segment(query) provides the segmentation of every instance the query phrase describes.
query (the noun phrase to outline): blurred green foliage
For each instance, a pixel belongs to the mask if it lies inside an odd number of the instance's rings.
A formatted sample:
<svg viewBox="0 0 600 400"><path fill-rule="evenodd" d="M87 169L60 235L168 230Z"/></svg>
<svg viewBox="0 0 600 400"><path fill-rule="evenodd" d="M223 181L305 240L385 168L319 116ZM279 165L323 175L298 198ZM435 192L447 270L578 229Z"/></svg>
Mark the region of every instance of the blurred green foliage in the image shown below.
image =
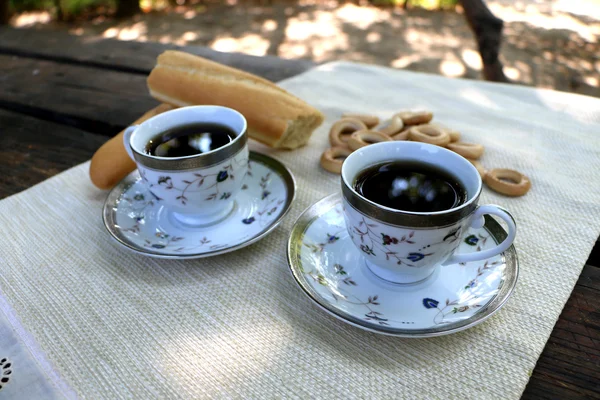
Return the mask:
<svg viewBox="0 0 600 400"><path fill-rule="evenodd" d="M49 10L54 9L58 2L64 14L71 15L76 15L88 8L102 6L114 6L117 0L10 0L10 3L13 9L17 12L36 10L40 10L44 9Z"/></svg>
<svg viewBox="0 0 600 400"><path fill-rule="evenodd" d="M439 6L441 8L451 8L455 6L459 3L459 0L438 0Z"/></svg>
<svg viewBox="0 0 600 400"><path fill-rule="evenodd" d="M53 3L52 0L10 0L9 3L12 8L17 11L26 11L38 9L43 9L53 7Z"/></svg>

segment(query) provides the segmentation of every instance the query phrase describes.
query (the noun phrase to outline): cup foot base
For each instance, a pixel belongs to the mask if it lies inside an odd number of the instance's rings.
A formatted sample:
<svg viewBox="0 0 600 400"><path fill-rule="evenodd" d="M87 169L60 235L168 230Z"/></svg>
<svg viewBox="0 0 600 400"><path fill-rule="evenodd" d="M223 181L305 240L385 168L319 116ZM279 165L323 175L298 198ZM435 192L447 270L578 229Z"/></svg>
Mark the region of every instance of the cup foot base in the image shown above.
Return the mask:
<svg viewBox="0 0 600 400"><path fill-rule="evenodd" d="M226 219L234 210L236 206L235 201L232 201L229 205L219 212L209 215L182 214L173 211L169 211L168 219L175 225L191 228L202 228L214 225L219 223Z"/></svg>
<svg viewBox="0 0 600 400"><path fill-rule="evenodd" d="M379 278L388 282L396 284L417 284L422 282L426 280L435 272L436 268L426 270L420 274L406 274L397 272L393 272L388 269L380 267L376 265L365 259L365 263L368 269L375 275Z"/></svg>

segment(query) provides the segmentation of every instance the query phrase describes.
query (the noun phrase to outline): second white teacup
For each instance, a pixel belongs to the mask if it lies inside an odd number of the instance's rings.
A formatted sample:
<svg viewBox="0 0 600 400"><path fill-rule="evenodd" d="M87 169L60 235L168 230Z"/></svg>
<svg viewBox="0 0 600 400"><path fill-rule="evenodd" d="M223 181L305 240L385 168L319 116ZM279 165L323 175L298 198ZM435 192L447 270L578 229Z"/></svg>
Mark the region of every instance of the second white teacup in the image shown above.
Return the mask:
<svg viewBox="0 0 600 400"><path fill-rule="evenodd" d="M370 270L383 279L397 283L411 283L426 279L439 265L483 260L505 251L514 241L517 226L509 212L496 205L477 205L482 188L482 180L477 170L468 160L444 148L417 142L393 141L379 143L361 148L346 158L342 167L342 190L346 225L353 242L361 251ZM457 179L466 192L466 197L463 202L449 209L432 212L412 212L387 207L367 199L355 189L355 182L362 172L374 166L390 162L418 163L446 171ZM508 227L508 234L505 240L494 248L467 254L455 254L456 250L469 227L480 228L484 225L483 214L495 215L504 220Z"/></svg>
<svg viewBox="0 0 600 400"><path fill-rule="evenodd" d="M233 209L236 195L243 185L243 179L247 172L249 153L247 145L247 123L243 115L233 109L217 106L192 106L172 110L156 116L136 126L131 126L125 130L124 139L125 148L132 159L136 162L140 175L147 185L150 192L166 206L174 219L180 223L190 226L204 226L216 223L226 217ZM150 154L145 150L149 141L161 133L178 127L197 123L218 124L226 126L235 133L235 137L226 145L204 153L181 157L161 157Z"/></svg>

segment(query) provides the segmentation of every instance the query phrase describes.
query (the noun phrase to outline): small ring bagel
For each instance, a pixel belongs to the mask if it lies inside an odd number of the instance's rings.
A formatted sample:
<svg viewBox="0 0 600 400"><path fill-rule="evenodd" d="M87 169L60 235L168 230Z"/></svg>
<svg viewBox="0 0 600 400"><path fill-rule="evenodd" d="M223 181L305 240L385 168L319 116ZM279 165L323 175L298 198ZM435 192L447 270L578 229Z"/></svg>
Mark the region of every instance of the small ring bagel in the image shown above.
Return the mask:
<svg viewBox="0 0 600 400"><path fill-rule="evenodd" d="M361 121L355 118L343 118L333 124L330 130L329 135L329 139L332 146L344 147L351 133L361 130L367 129L366 125Z"/></svg>
<svg viewBox="0 0 600 400"><path fill-rule="evenodd" d="M472 159L466 159L476 168L482 179L485 179L485 177L487 173L487 171L480 161Z"/></svg>
<svg viewBox="0 0 600 400"><path fill-rule="evenodd" d="M425 125L413 126L409 131L409 139L415 141L427 143L444 147L450 143L450 137L448 133L444 130L436 126L427 124Z"/></svg>
<svg viewBox="0 0 600 400"><path fill-rule="evenodd" d="M461 136L460 132L450 129L446 129L447 133L449 134L451 143L459 141Z"/></svg>
<svg viewBox="0 0 600 400"><path fill-rule="evenodd" d="M346 113L341 116L344 118L350 118L357 119L361 121L365 124L367 128L372 128L379 124L380 120L379 117L373 115L356 113Z"/></svg>
<svg viewBox="0 0 600 400"><path fill-rule="evenodd" d="M514 170L497 168L487 172L484 181L488 187L497 192L509 196L521 196L526 194L529 190L532 184L526 175Z"/></svg>
<svg viewBox="0 0 600 400"><path fill-rule="evenodd" d="M390 137L378 131L364 130L353 132L347 143L348 147L352 150L357 150L362 147L367 146L371 144L376 143L387 141L393 141Z"/></svg>
<svg viewBox="0 0 600 400"><path fill-rule="evenodd" d="M466 143L460 142L451 143L447 144L447 148L466 158L475 160L480 158L484 152L484 148L481 144Z"/></svg>
<svg viewBox="0 0 600 400"><path fill-rule="evenodd" d="M405 125L415 125L426 124L430 122L433 118L433 114L428 111L414 111L416 112L408 111L400 112L394 115L400 117Z"/></svg>
<svg viewBox="0 0 600 400"><path fill-rule="evenodd" d="M326 150L322 155L320 161L321 166L326 170L333 173L340 174L343 162L343 160L338 159L341 157L348 157L352 152L349 148L345 147L333 147Z"/></svg>
<svg viewBox="0 0 600 400"><path fill-rule="evenodd" d="M397 141L404 141L409 139L409 133L410 129L405 129L391 136L391 139Z"/></svg>
<svg viewBox="0 0 600 400"><path fill-rule="evenodd" d="M390 136L394 135L398 133L404 128L404 124L402 120L399 116L395 115L390 119L385 121L378 126L377 126L372 130L380 132L386 135Z"/></svg>
<svg viewBox="0 0 600 400"><path fill-rule="evenodd" d="M447 132L450 136L450 141L451 143L459 141L461 136L460 132L441 124L435 123L436 124L431 124Z"/></svg>

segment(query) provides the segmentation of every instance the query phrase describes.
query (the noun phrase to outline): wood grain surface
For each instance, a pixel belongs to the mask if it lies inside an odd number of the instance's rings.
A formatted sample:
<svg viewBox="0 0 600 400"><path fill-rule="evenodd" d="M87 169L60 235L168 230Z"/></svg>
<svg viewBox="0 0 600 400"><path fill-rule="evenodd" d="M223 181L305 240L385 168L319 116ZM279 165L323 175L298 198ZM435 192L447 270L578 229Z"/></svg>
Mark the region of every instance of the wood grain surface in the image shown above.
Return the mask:
<svg viewBox="0 0 600 400"><path fill-rule="evenodd" d="M153 43L120 42L112 40L94 41L61 33L39 32L0 28L0 199L23 190L88 159L100 145L157 103L148 95L145 83L146 76L154 64L157 55L166 49L176 47ZM524 399L600 398L600 247L598 243L592 252L576 286L558 321L523 394ZM284 60L273 57L256 57L239 54L225 54L198 47L187 47L183 49L245 70L275 81L302 73L315 64L309 62Z"/></svg>
<svg viewBox="0 0 600 400"><path fill-rule="evenodd" d="M19 192L63 171L89 159L106 138L82 130L0 109L0 125L1 129L0 152L0 199Z"/></svg>
<svg viewBox="0 0 600 400"><path fill-rule="evenodd" d="M146 85L146 74L134 74L110 70L99 70L92 67L0 54L0 107L22 113L81 128L87 131L112 136L148 110L160 103L150 97Z"/></svg>
<svg viewBox="0 0 600 400"><path fill-rule="evenodd" d="M42 33L32 30L19 30L6 27L0 27L0 54L20 55L31 58L46 59L69 64L86 65L98 68L116 70L134 73L147 74L153 68L157 55L169 49L175 49L184 51L194 54L253 73L275 82L297 75L315 66L314 62L307 60L288 60L272 56L266 56L260 57L237 53L225 53L202 47L194 46L179 46L156 43L141 43L133 41L101 40L71 36L64 32Z"/></svg>

